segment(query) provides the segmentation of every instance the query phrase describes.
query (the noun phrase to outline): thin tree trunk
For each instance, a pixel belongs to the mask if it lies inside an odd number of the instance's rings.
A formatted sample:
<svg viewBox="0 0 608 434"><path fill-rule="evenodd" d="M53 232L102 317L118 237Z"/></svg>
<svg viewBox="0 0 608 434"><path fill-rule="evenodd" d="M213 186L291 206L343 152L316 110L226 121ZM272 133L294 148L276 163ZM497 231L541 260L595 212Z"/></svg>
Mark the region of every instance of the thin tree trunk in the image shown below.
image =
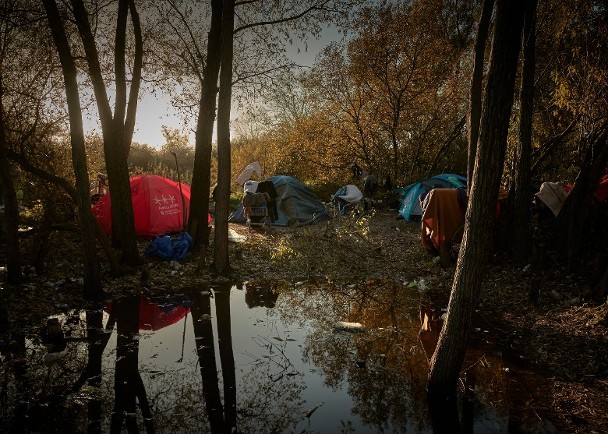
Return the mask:
<svg viewBox="0 0 608 434"><path fill-rule="evenodd" d="M141 79L143 64L143 42L141 26L139 15L136 8L134 0L128 0L135 43L135 48L133 65L133 69L129 93L128 104L125 120L125 151L124 158L127 159L132 141L133 134L135 126L136 116Z"/></svg>
<svg viewBox="0 0 608 434"><path fill-rule="evenodd" d="M212 0L211 27L209 33L207 45L207 61L204 69L203 76L195 141L195 155L191 190L192 194L188 227L196 247L209 245L209 234L207 220L209 209L209 204L212 140L216 106L217 84L220 66L220 48L222 9L222 0Z"/></svg>
<svg viewBox="0 0 608 434"><path fill-rule="evenodd" d="M539 171L542 164L555 150L559 144L563 143L568 135L571 134L581 117L580 112L564 130L549 139L542 144L539 149L532 153L532 157L535 157L535 154L541 153L535 161L530 170L531 177Z"/></svg>
<svg viewBox="0 0 608 434"><path fill-rule="evenodd" d="M536 43L535 39L536 25L535 20L537 0L530 0L526 12L523 36L523 55L522 78L520 97L520 114L519 137L517 152L517 165L515 173L515 185L513 217L513 258L515 263L521 265L526 264L529 256L529 241L530 237L529 224L530 220L531 184L531 175L530 171L531 161L533 113L534 103L535 48Z"/></svg>
<svg viewBox="0 0 608 434"><path fill-rule="evenodd" d="M230 272L230 267L228 253L228 209L230 190L231 163L230 158L230 122L232 79L233 47L234 15L234 0L225 0L223 5L221 35L221 56L220 89L218 101L218 117L217 126L218 148L218 200L216 205L214 249L214 262L213 267L217 273L226 275Z"/></svg>
<svg viewBox="0 0 608 434"><path fill-rule="evenodd" d="M464 235L448 306L447 317L439 337L437 347L431 361L428 383L429 394L451 394L455 392L460 370L463 362L471 323L471 314L477 303L485 264L491 250L491 237L508 133L523 22L525 0L497 0L497 11L490 64L480 125L480 134L468 208L466 214Z"/></svg>
<svg viewBox="0 0 608 434"><path fill-rule="evenodd" d="M463 116L458 122L454 128L451 133L441 146L435 155L435 156L431 165L431 169L429 170L428 177L430 177L434 175L438 165L440 158L447 152L450 147L454 142L460 135L463 127L466 121L466 116Z"/></svg>
<svg viewBox="0 0 608 434"><path fill-rule="evenodd" d="M471 79L468 121L468 158L467 173L468 185L467 189L469 192L472 179L477 149L479 126L481 116L483 73L485 52L492 12L494 5L494 0L484 0L481 14L478 26L478 32L475 46L473 71Z"/></svg>
<svg viewBox="0 0 608 434"><path fill-rule="evenodd" d="M55 0L43 0L49 23L61 62L66 90L66 98L68 107L72 153L72 160L76 181L76 197L79 211L81 231L83 239L82 246L83 250L85 271L84 280L84 295L89 298L99 297L103 294L96 250L94 227L96 223L91 212L89 189L90 184L88 175L82 115L78 90L77 73L69 45Z"/></svg>

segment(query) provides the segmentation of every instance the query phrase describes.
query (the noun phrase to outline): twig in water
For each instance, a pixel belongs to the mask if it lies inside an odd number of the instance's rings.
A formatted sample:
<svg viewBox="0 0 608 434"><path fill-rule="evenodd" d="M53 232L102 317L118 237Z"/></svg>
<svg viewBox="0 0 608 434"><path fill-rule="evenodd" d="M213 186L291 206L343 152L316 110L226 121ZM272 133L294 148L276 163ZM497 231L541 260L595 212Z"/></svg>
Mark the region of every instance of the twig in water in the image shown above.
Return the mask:
<svg viewBox="0 0 608 434"><path fill-rule="evenodd" d="M308 418L320 407L324 404L324 401L322 401L310 409L305 413L305 417Z"/></svg>

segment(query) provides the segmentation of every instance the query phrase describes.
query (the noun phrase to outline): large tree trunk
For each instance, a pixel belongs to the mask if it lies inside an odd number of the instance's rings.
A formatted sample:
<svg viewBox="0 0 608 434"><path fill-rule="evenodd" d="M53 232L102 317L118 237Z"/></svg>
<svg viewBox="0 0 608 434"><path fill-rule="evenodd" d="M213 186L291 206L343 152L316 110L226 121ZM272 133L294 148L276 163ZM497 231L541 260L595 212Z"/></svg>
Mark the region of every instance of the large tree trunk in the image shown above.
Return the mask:
<svg viewBox="0 0 608 434"><path fill-rule="evenodd" d="M216 106L217 84L220 66L220 37L222 13L222 0L212 0L211 27L209 33L207 45L207 61L204 68L195 141L195 156L191 190L190 213L188 226L194 242L194 247L209 246L209 234L207 220L207 216L209 212L209 201L211 162L212 140Z"/></svg>
<svg viewBox="0 0 608 434"><path fill-rule="evenodd" d="M486 261L491 251L491 236L495 215L496 204L504 160L511 109L513 100L514 86L523 22L525 0L498 0L497 10L491 57L481 119L477 155L474 169L464 235L451 293L446 320L441 332L435 352L432 357L428 381L430 395L454 393L465 353L471 322L471 314L477 302Z"/></svg>
<svg viewBox="0 0 608 434"><path fill-rule="evenodd" d="M7 258L6 266L7 272L7 283L14 285L19 284L23 279L20 246L18 235L19 215L17 197L11 175L11 170L7 154L8 145L6 136L4 112L2 99L4 94L3 79L0 71L0 191L5 207L4 211L6 224Z"/></svg>
<svg viewBox="0 0 608 434"><path fill-rule="evenodd" d="M214 262L213 267L218 274L228 274L230 270L228 251L228 210L230 191L231 164L230 157L230 122L232 79L233 45L234 17L234 0L225 0L223 6L221 32L221 57L220 88L218 102L218 117L217 126L218 148L218 184L215 223L214 254Z"/></svg>
<svg viewBox="0 0 608 434"><path fill-rule="evenodd" d="M137 97L142 61L141 36L138 17L133 3L129 5L128 0L119 0L115 46L115 59L116 99L114 115L112 114L99 60L99 56L89 21L89 17L82 0L71 0L74 16L84 47L89 73L92 83L100 119L104 144L104 151L109 188L112 200L112 232L113 244L121 249L122 255L121 260L128 264L137 265L142 262L137 247L127 160L135 115L135 106L133 102ZM133 82L130 91L128 121L125 121L126 105L125 51L126 23L129 7L131 5L132 17L136 37L136 58L134 63Z"/></svg>
<svg viewBox="0 0 608 434"><path fill-rule="evenodd" d="M573 269L580 259L580 251L594 199L594 194L600 179L605 172L608 161L608 121L605 121L591 139L587 155L573 186L561 209L557 219L558 247L562 255L567 261L569 269Z"/></svg>
<svg viewBox="0 0 608 434"><path fill-rule="evenodd" d="M468 155L467 176L468 184L467 191L470 191L470 186L472 179L476 155L482 102L482 93L483 75L485 52L489 26L491 21L492 13L494 6L494 0L484 0L479 22L478 27L478 32L475 45L473 70L471 79L468 120Z"/></svg>
<svg viewBox="0 0 608 434"><path fill-rule="evenodd" d="M85 271L84 282L84 292L86 297L91 298L98 297L103 294L97 256L94 230L96 223L91 212L89 189L89 182L83 126L77 79L77 73L69 45L55 0L44 0L43 2L60 60L66 88L66 98L68 107L72 150L72 160L76 181L76 197L79 211L81 231L83 239L82 245L83 249Z"/></svg>
<svg viewBox="0 0 608 434"><path fill-rule="evenodd" d="M530 171L531 161L533 113L534 103L535 48L536 43L535 38L536 25L535 20L537 0L530 0L526 12L523 36L523 54L522 81L520 95L520 114L519 139L516 157L517 163L515 174L515 187L513 207L513 245L514 263L521 265L526 264L529 256L529 242L530 237L529 224L530 220L531 184L531 175Z"/></svg>

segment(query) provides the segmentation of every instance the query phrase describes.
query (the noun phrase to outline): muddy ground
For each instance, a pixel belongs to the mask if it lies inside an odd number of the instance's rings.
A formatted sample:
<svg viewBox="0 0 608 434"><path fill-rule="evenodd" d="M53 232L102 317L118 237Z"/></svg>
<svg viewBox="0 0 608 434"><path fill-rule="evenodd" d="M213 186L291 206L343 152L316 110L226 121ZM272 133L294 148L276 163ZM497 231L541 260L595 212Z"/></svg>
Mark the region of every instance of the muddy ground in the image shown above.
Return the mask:
<svg viewBox="0 0 608 434"><path fill-rule="evenodd" d="M549 390L551 411L563 432L608 432L608 303L592 302L588 281L580 276L566 274L556 262L551 269L534 274L527 268L514 268L505 254L490 257L478 309L483 318L508 346L521 355L521 365L553 379L553 387ZM248 228L243 225L230 224L230 263L233 270L232 280L237 283L250 280L297 282L314 280L330 288L352 285L368 286L370 290L385 281L396 281L403 285L421 284L431 292L448 299L455 266L442 268L436 258L424 251L420 241L419 224L397 220L395 210L376 210L370 215L357 218L342 216L312 225L298 228ZM7 308L9 325L40 324L46 315L73 308L80 309L91 303L82 298L79 236L72 232L56 232L52 236L44 275L29 274L27 283L15 288L0 283L0 300ZM169 262L147 257L145 266L119 278L110 278L101 254L106 296L111 298L127 291L166 293L219 279L208 272L209 256L196 253L179 262ZM538 302L529 302L529 287L539 287ZM27 260L32 237L23 237L24 256ZM142 253L149 243L141 242ZM4 271L0 271L0 279L5 280Z"/></svg>

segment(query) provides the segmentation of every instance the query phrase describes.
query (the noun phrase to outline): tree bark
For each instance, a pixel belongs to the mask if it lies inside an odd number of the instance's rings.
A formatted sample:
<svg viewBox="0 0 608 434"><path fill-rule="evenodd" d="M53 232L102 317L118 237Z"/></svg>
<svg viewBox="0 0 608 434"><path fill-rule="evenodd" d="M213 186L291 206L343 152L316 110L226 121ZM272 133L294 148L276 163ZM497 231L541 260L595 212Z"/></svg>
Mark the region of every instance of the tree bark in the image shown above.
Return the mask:
<svg viewBox="0 0 608 434"><path fill-rule="evenodd" d="M209 209L209 200L211 164L212 140L216 106L217 84L220 66L220 47L222 11L222 0L212 0L211 4L212 8L211 23L207 45L207 61L203 73L195 142L195 156L191 189L190 213L188 225L195 247L209 246L209 234L207 220Z"/></svg>
<svg viewBox="0 0 608 434"><path fill-rule="evenodd" d="M464 235L448 306L447 318L441 332L436 350L432 357L428 381L429 394L451 394L455 392L461 366L464 358L471 321L471 315L478 299L486 259L491 252L491 238L500 181L504 160L511 109L513 101L514 85L522 32L525 0L498 0L492 50L483 106L479 138L468 209L466 214Z"/></svg>
<svg viewBox="0 0 608 434"><path fill-rule="evenodd" d="M82 246L83 250L85 271L84 280L84 293L86 297L91 298L99 297L103 294L100 274L96 250L95 234L94 230L96 223L91 212L89 188L90 184L88 175L82 115L78 90L77 73L67 38L55 0L43 0L49 24L61 63L66 91L66 99L68 107L72 153L72 164L74 169L76 182L76 197L79 211L81 230L83 241Z"/></svg>
<svg viewBox="0 0 608 434"><path fill-rule="evenodd" d="M573 269L580 259L580 251L584 232L587 228L587 224L592 208L595 192L600 179L603 174L608 163L608 121L605 121L594 135L586 157L572 189L564 202L557 219L558 247L562 255L567 261L568 268Z"/></svg>
<svg viewBox="0 0 608 434"><path fill-rule="evenodd" d="M18 232L19 218L18 201L13 181L11 175L11 170L7 154L8 145L6 135L3 97L4 93L3 76L0 70L0 191L5 206L4 211L6 226L7 256L6 260L7 276L7 283L15 286L23 281L22 265Z"/></svg>
<svg viewBox="0 0 608 434"><path fill-rule="evenodd" d="M115 46L116 101L114 115L110 106L100 64L99 57L86 9L82 0L71 0L74 16L83 44L88 67L88 72L91 78L101 124L109 188L112 200L112 234L113 244L121 249L121 261L131 265L138 265L142 263L137 247L127 160L130 144L126 140L130 135L125 127L126 90L124 69L125 55L126 22L129 8L128 0L119 0ZM130 102L134 99L139 88L139 82L131 88ZM135 67L141 67L141 60L136 58ZM132 77L136 80L140 71L135 71ZM133 106L131 113L133 124L135 115ZM134 26L135 34L139 28ZM142 55L140 49L137 54ZM141 38L141 33L136 39Z"/></svg>
<svg viewBox="0 0 608 434"><path fill-rule="evenodd" d="M523 55L522 78L520 97L520 112L519 141L516 155L517 163L515 174L515 187L513 207L513 259L516 264L521 265L527 263L529 255L529 244L530 234L529 225L530 221L531 185L531 172L532 126L533 120L534 98L535 52L535 40L536 24L535 20L537 0L530 0L525 14L523 37Z"/></svg>
<svg viewBox="0 0 608 434"><path fill-rule="evenodd" d="M468 153L467 176L468 184L467 191L470 191L470 186L472 178L476 155L480 120L481 114L484 59L489 26L491 21L492 13L494 6L494 0L484 0L481 14L478 26L478 32L475 45L473 71L471 79L468 121Z"/></svg>
<svg viewBox="0 0 608 434"><path fill-rule="evenodd" d="M220 88L218 102L218 117L217 126L218 148L218 185L215 221L214 254L214 261L213 268L219 274L225 275L230 273L230 267L228 253L228 208L230 192L231 163L230 158L230 122L232 79L233 47L234 15L235 0L225 0L223 6L221 32L221 57Z"/></svg>

